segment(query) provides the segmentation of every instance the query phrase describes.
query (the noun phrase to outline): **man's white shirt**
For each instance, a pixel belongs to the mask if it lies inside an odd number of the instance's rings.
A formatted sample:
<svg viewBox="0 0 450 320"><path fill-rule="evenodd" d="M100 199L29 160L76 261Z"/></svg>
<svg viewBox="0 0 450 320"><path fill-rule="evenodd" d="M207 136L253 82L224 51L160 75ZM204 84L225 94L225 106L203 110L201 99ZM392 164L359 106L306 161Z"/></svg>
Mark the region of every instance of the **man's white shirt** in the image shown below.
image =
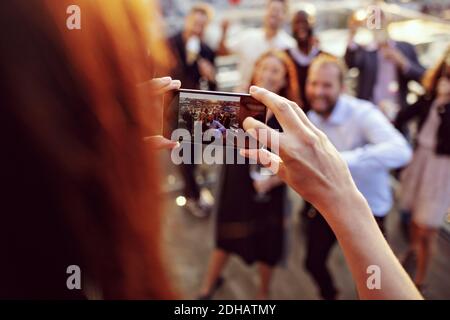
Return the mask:
<svg viewBox="0 0 450 320"><path fill-rule="evenodd" d="M385 216L391 209L393 202L389 171L406 165L412 157L412 151L407 141L393 126L375 105L369 102L346 95L341 95L331 115L327 119L313 111L307 113L312 123L325 133L347 163L355 183L368 202L375 216Z"/></svg>

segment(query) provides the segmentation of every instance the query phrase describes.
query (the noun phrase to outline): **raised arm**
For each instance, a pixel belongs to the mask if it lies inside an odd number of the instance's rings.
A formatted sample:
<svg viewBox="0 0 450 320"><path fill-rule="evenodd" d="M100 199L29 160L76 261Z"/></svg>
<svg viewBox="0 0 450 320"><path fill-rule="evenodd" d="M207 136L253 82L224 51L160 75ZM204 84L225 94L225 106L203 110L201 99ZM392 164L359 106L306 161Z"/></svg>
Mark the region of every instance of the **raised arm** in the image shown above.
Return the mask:
<svg viewBox="0 0 450 320"><path fill-rule="evenodd" d="M220 56L232 54L227 46L227 38L229 26L230 22L227 20L223 20L222 23L221 28L222 26L222 32L218 47L216 51L216 54Z"/></svg>
<svg viewBox="0 0 450 320"><path fill-rule="evenodd" d="M354 18L355 17L351 16L348 21L348 25L349 35L346 51L344 57L346 63L349 68L362 68L364 50L358 46L354 40L359 24Z"/></svg>
<svg viewBox="0 0 450 320"><path fill-rule="evenodd" d="M244 126L248 133L256 138L260 137L261 142L274 150L279 149L279 156L266 150L242 150L241 154L254 159L259 158L260 162L271 168L278 168L278 175L307 201L313 204L323 215L334 232L342 248L356 284L360 299L422 299L420 294L390 248L376 224L367 202L357 189L351 177L348 167L327 137L310 122L298 105L262 88L252 87L250 91L253 97L265 104L275 115L283 129L282 133L275 131L264 124L252 118L246 118ZM367 284L369 276L367 269L374 265L381 270L381 289L370 289ZM265 135L260 131L266 131Z"/></svg>
<svg viewBox="0 0 450 320"><path fill-rule="evenodd" d="M404 45L406 46L407 50L407 57L406 55L407 62L407 66L403 70L405 77L409 80L413 80L419 82L420 82L425 72L425 69L421 64L418 59L418 57L415 48L411 44L405 43Z"/></svg>
<svg viewBox="0 0 450 320"><path fill-rule="evenodd" d="M410 160L412 156L412 151L406 139L402 136L379 110L374 108L369 108L367 111L360 114L360 121L363 133L367 143L365 146L348 151L340 152L343 158L351 170L363 170L376 169L387 170L396 169L405 166Z"/></svg>

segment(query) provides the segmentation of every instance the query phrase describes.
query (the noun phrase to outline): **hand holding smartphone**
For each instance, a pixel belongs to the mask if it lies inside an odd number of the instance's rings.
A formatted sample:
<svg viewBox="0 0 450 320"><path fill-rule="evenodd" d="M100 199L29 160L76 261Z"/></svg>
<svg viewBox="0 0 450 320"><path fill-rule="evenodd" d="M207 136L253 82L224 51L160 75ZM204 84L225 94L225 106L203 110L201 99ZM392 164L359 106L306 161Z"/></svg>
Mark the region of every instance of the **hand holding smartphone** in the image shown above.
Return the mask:
<svg viewBox="0 0 450 320"><path fill-rule="evenodd" d="M164 116L165 120L164 125L164 136L169 139L178 139L179 136L184 136L180 143L209 144L214 143L229 147L240 149L258 148L262 147L257 141L245 133L243 126L243 121L248 117L252 117L262 122L266 121L266 106L252 97L248 94L181 89L174 92L173 97L166 97Z"/></svg>

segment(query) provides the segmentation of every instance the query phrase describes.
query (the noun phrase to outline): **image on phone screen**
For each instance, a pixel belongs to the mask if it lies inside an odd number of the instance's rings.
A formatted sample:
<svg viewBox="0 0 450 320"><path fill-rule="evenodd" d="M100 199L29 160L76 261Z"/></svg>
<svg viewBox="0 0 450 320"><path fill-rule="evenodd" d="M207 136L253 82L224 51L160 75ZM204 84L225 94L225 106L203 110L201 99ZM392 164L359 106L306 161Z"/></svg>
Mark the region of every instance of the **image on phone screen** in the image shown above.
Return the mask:
<svg viewBox="0 0 450 320"><path fill-rule="evenodd" d="M178 91L170 103L169 110L171 117L172 128L177 129L184 129L184 132L189 132L189 138L179 142L191 143L212 144L210 143L220 144L227 147L240 148L248 148L261 147L255 140L245 133L243 126L243 121L248 117L253 117L261 122L265 122L266 114L266 107L247 94L242 94L188 90L181 90Z"/></svg>

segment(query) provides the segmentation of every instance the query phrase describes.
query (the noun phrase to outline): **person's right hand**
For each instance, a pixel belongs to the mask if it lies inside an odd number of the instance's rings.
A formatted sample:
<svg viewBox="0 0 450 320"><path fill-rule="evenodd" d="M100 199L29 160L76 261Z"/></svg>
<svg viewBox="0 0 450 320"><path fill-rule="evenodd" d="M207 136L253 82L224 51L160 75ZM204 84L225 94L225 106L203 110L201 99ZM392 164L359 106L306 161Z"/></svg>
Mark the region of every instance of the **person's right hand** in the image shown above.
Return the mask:
<svg viewBox="0 0 450 320"><path fill-rule="evenodd" d="M241 150L242 155L257 160L268 168L278 168L278 175L307 201L311 203L325 215L329 208L354 195L359 195L346 164L324 133L315 127L297 104L262 88L253 86L250 90L251 95L257 100L263 103L274 113L284 132L277 132L263 123L250 117L245 119L244 126L248 133L272 150L279 150L279 156L264 149L252 150ZM262 134L261 130L268 130L266 134ZM270 137L263 141L263 137Z"/></svg>
<svg viewBox="0 0 450 320"><path fill-rule="evenodd" d="M241 154L255 159L260 158L262 164L271 167L270 162L277 162L279 166L279 176L299 193L305 200L310 202L325 218L338 240L356 284L360 299L422 299L422 297L390 248L378 226L367 202L355 186L347 166L327 137L310 122L298 105L264 89L252 87L250 92L253 97L267 106L274 113L283 130L281 134L253 118L245 118L244 127L254 138L268 136L272 139L262 139L262 143L279 150L279 157L265 149L253 150L242 150ZM380 289L374 290L368 286L370 273L368 271L370 266L377 266L383 273ZM271 134L262 134L261 130L268 130Z"/></svg>

